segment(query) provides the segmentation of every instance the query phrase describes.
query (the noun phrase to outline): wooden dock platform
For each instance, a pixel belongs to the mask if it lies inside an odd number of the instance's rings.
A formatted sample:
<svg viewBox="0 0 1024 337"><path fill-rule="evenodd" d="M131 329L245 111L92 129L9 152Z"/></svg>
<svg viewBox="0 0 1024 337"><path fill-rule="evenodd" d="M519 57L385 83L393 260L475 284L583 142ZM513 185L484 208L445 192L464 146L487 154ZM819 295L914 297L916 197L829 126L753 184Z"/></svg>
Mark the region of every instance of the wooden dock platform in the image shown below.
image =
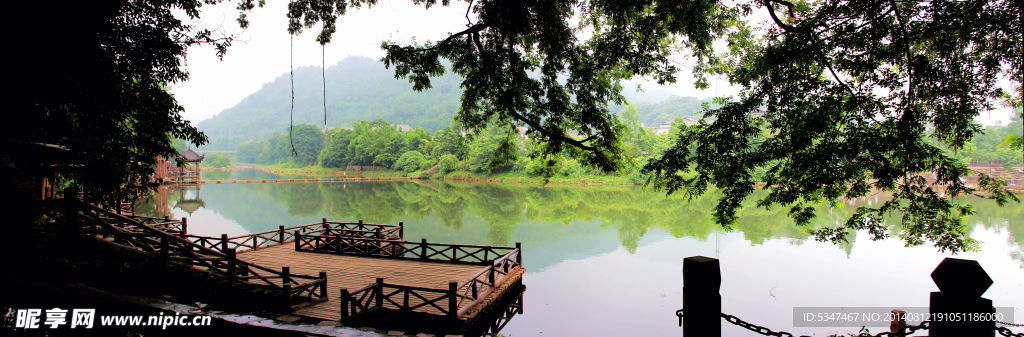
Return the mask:
<svg viewBox="0 0 1024 337"><path fill-rule="evenodd" d="M77 202L77 216L88 224L82 228L87 237L153 258L168 270L172 267L220 280L236 289L247 289L279 311L316 320L333 321L346 326L403 326L419 329L425 324L434 324L445 329L468 329L494 313L501 314L500 303L507 302L508 294L521 292L522 249L519 243L512 247L435 243L422 239L418 241L404 241L404 223L393 225L358 222L334 222L324 219L320 222L231 237L211 237L188 234L188 219L170 219L118 214L126 210L120 208L115 212Z"/></svg>
<svg viewBox="0 0 1024 337"><path fill-rule="evenodd" d="M296 251L292 245L278 245L270 247L240 252L238 258L256 264L279 269L283 266L289 266L292 272L315 275L320 271L327 271L327 281L328 301L319 303L294 311L294 315L326 320L339 321L341 304L338 294L342 288L355 289L375 283L377 278L383 278L385 282L407 286L440 289L447 289L449 282L453 281L460 282L469 279L479 271L480 267L472 265L414 261L371 257L349 256ZM436 308L426 306L424 312L441 316L445 315ZM423 300L416 299L413 304L421 304ZM467 301L462 304L464 308L472 303Z"/></svg>

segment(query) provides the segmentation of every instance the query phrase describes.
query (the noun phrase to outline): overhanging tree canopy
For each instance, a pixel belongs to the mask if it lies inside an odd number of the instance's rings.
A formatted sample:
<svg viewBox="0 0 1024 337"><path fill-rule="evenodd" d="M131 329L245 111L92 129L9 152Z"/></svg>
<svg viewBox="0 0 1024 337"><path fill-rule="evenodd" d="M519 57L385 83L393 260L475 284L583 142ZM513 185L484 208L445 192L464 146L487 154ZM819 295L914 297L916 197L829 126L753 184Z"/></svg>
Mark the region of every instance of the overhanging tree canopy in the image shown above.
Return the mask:
<svg viewBox="0 0 1024 337"><path fill-rule="evenodd" d="M706 112L705 122L681 132L676 145L662 157L645 165L654 185L696 196L715 186L725 192L715 209L716 222L727 227L736 221L736 210L760 185L769 192L758 205L791 207L791 214L801 224L813 217L813 206L861 196L873 188L894 192L894 199L875 207L862 207L842 226L817 229L817 238L843 242L851 229L868 229L876 239L888 235L880 219L887 214L902 215L902 237L909 246L930 242L941 250L961 251L975 246L959 220L971 207L944 196L977 192L960 181L967 168L927 142L931 136L958 148L981 130L973 118L1004 96L996 84L1001 77L1021 84L1022 44L1022 1L911 1L877 0L798 2L775 0L721 3L716 1L491 1L470 1L465 30L422 44L383 43L385 63L420 90L430 87L430 77L443 74L442 57L452 63L449 69L463 76L465 93L456 119L467 129L482 129L492 118L511 132L514 125L527 125L532 136L547 141L540 155L554 155L566 149L587 164L613 172L623 163L619 146L622 126L606 106L623 101L618 80L641 75L671 83L678 69L670 57L680 49L696 58L697 86L706 87L708 75L723 74L744 88L740 96ZM347 7L372 6L376 1L293 0L288 9L292 32L323 22L320 41L328 41L337 18ZM983 176L979 187L1000 204L1017 198L1002 189L1002 182ZM771 26L758 30L749 19L760 14L771 18ZM716 55L711 43L722 36L729 42L725 52ZM937 174L934 183L922 175L933 170ZM430 8L437 1L413 1Z"/></svg>

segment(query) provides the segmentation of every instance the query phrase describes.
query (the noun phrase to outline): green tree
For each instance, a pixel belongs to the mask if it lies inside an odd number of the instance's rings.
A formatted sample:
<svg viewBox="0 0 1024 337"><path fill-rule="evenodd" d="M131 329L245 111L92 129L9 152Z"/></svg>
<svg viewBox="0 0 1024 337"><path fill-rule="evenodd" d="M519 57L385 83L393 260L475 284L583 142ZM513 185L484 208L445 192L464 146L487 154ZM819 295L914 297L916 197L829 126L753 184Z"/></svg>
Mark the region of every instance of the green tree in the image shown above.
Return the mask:
<svg viewBox="0 0 1024 337"><path fill-rule="evenodd" d="M931 242L941 250L960 251L974 247L959 220L971 211L969 205L939 197L939 187L953 194L976 192L958 181L967 168L925 141L930 127L938 139L959 149L980 129L972 119L1002 95L995 83L1002 77L1021 84L1024 55L1021 1L901 1L791 2L784 0L722 2L701 0L653 2L527 0L518 2L473 2L467 14L467 28L435 42L405 45L385 41L385 64L394 67L397 76L408 77L417 91L430 87L430 77L445 73L441 58L451 61L450 69L463 77L462 105L455 117L466 129L481 130L494 120L499 128L528 125L530 134L545 144L539 151L546 156L557 156L566 146L581 163L614 172L625 161L619 149L623 127L607 109L609 103L622 104L619 80L635 76L651 76L661 83L674 81L677 70L669 56L680 47L695 56L697 85L706 88L708 74L723 74L744 89L736 101L722 100L705 112L708 121L678 136L674 146L645 167L659 187L697 197L714 185L724 190L716 211L716 223L728 227L735 223L737 210L759 185L769 191L757 205L789 207L798 223L809 224L812 206L844 196L857 197L872 189L896 192L892 201L877 207L861 207L843 226L817 230L817 238L841 243L852 229L868 229L876 239L885 236L883 215L900 211L907 245ZM350 6L374 5L376 1L293 0L289 9L292 30L324 23L321 37L332 34L333 22ZM1016 198L1001 188L1002 183L984 176L980 185L1000 204ZM770 15L771 27L747 22L754 10ZM727 34L727 54L714 54L712 41ZM935 169L939 180L929 185L919 174ZM502 146L499 151L515 152L514 147ZM763 109L765 118L750 118ZM423 1L426 8L437 2Z"/></svg>
<svg viewBox="0 0 1024 337"><path fill-rule="evenodd" d="M3 123L2 135L5 152L8 144L41 143L58 145L71 151L80 163L60 167L61 174L75 185L83 189L88 199L109 201L131 199L146 193L157 185L152 176L156 157L172 158L176 153L169 136L198 146L206 143L208 138L180 116L183 109L167 90L168 86L189 78L183 62L189 47L205 44L214 46L221 57L234 38L195 27L178 18L199 19L200 9L222 1L172 1L134 1L76 2L59 4L25 3L24 12L11 23L14 27L35 27L15 36L11 43L33 52L15 54L13 62L25 73L13 75L20 80L8 96L19 121ZM238 5L243 12L256 6L253 1L245 0ZM244 27L247 23L243 16L239 21Z"/></svg>
<svg viewBox="0 0 1024 337"><path fill-rule="evenodd" d="M451 172L455 171L459 161L455 155L451 154L443 154L438 163L438 173L443 175Z"/></svg>
<svg viewBox="0 0 1024 337"><path fill-rule="evenodd" d="M325 138L325 144L319 156L320 165L324 167L334 168L343 167L348 164L350 159L349 152L349 146L354 136L354 131L345 129L336 129L328 132Z"/></svg>
<svg viewBox="0 0 1024 337"><path fill-rule="evenodd" d="M405 143L405 139L404 135L396 130L395 126L379 119L371 122L357 122L354 126L356 135L353 141L349 145L352 156L350 163L364 165L375 165L391 167L401 154Z"/></svg>
<svg viewBox="0 0 1024 337"><path fill-rule="evenodd" d="M220 154L208 154L205 158L201 165L214 168L224 168L231 167L231 163L229 159L225 156Z"/></svg>
<svg viewBox="0 0 1024 337"><path fill-rule="evenodd" d="M458 158L464 158L466 151L465 140L459 132L450 126L446 126L436 132L430 143L430 156L436 158L441 158L443 155L448 154L454 155Z"/></svg>
<svg viewBox="0 0 1024 337"><path fill-rule="evenodd" d="M315 165L324 145L324 134L320 129L312 125L307 124L295 125L291 133L292 138L291 143L295 151L291 153L290 161L300 165Z"/></svg>
<svg viewBox="0 0 1024 337"><path fill-rule="evenodd" d="M236 153L236 161L243 163L256 163L258 157L260 153L267 144L264 142L251 141L242 144L237 148Z"/></svg>
<svg viewBox="0 0 1024 337"><path fill-rule="evenodd" d="M892 199L876 206L860 206L843 224L815 229L817 239L844 243L855 230L868 230L874 240L887 237L885 215L902 214L900 236L910 246L931 242L940 250L955 252L977 248L960 220L973 212L969 204L942 197L939 191L954 195L976 193L958 179L968 173L966 166L927 141L929 135L955 149L963 148L981 129L973 119L1003 95L996 82L1001 78L1021 79L1022 50L1020 1L951 1L931 2L861 1L808 3L770 0L758 4L775 24L766 31L755 31L752 25L740 24L730 29L730 54L705 58L695 69L696 74L726 73L731 81L746 88L737 99L705 112L709 121L680 134L675 146L645 168L655 176L654 184L695 196L716 185L725 194L715 209L716 222L728 227L736 222L736 211L761 183L769 193L757 198L759 207L786 206L798 224L808 224L813 215L813 206L841 198L857 198L875 189L893 193ZM1001 204L1018 198L1001 188L1006 184L983 175L979 183L986 196ZM933 170L939 179L930 184L923 175ZM695 169L696 175L687 176L679 172Z"/></svg>
<svg viewBox="0 0 1024 337"><path fill-rule="evenodd" d="M416 151L408 151L403 153L399 159L395 162L393 168L404 172L409 173L413 172L419 169L420 163L424 160L424 156L420 152Z"/></svg>
<svg viewBox="0 0 1024 337"><path fill-rule="evenodd" d="M421 153L427 152L430 145L431 134L421 127L418 127L405 133L405 144L404 148L409 151L417 151Z"/></svg>

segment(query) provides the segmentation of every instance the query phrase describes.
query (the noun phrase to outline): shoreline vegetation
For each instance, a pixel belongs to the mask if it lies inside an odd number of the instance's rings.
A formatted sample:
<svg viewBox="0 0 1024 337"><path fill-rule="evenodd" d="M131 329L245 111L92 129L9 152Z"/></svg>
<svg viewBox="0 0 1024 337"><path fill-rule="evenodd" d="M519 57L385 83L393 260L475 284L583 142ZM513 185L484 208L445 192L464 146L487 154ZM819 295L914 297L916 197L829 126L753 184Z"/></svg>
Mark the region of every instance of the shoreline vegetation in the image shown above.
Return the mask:
<svg viewBox="0 0 1024 337"><path fill-rule="evenodd" d="M296 167L288 163L269 165L265 165L245 163L235 163L232 167L222 168L204 168L203 171L230 171L236 169L251 169L280 175L286 178L293 177L340 177L344 176L373 178L378 177L399 177L418 180L435 180L459 182L509 184L545 184L543 177L513 172L493 173L492 174L455 171L445 174L438 174L435 167L430 170L417 171L410 173L389 169L365 170L347 170L343 168L326 168L318 166L306 166ZM635 182L628 176L615 176L584 173L578 176L554 176L546 183L551 185L598 186L642 186L643 182ZM1002 178L1007 180L1024 181L1024 174L1006 172L1004 168L979 165L970 167L973 172L982 171L987 174L994 176L1001 172L1006 173ZM1010 186L1013 192L1019 195L1024 193L1024 186L1015 189ZM226 178L211 177L211 180L225 180ZM1024 168L1016 167L1012 170L1020 170ZM976 175L967 177L976 179Z"/></svg>
<svg viewBox="0 0 1024 337"><path fill-rule="evenodd" d="M342 168L326 168L318 166L291 167L287 164L266 165L242 163L237 163L233 168L204 168L204 170L214 170L221 171L235 169L252 169L280 175L285 177L294 176L325 177L339 177L343 176L360 177L404 177L409 179L501 183L523 183L544 184L543 177L511 172L492 174L455 171L445 174L434 173L430 173L431 170L425 170L408 173L390 169L368 170L346 170ZM590 174L585 174L577 176L556 176L549 179L548 184L569 185L633 185L638 186L643 184L632 182L627 176L613 176Z"/></svg>
<svg viewBox="0 0 1024 337"><path fill-rule="evenodd" d="M240 145L231 158L221 154L209 154L207 168L240 166L283 175L300 175L330 177L356 174L361 177L396 176L451 180L573 184L621 184L644 185L649 179L643 168L653 159L660 158L682 131L694 127L692 119L678 118L661 129L645 127L635 106L631 104L623 108L617 117L624 126L621 148L628 160L614 172L606 172L585 165L567 152L544 155L539 145L525 128L514 130L492 127L473 132L464 130L453 124L431 133L421 127L389 123L383 120L359 121L351 126L319 128L308 124L296 125L290 136L281 132L268 139L251 141ZM999 143L1009 134L1019 131L1019 118L1009 125L988 127L986 134L971 141L970 149L955 153L960 161L971 167L974 174L981 173L1009 182L1012 190L1023 192L1024 184L1023 158L1015 151ZM968 184L977 184L976 177L963 177ZM758 175L766 172L753 172Z"/></svg>

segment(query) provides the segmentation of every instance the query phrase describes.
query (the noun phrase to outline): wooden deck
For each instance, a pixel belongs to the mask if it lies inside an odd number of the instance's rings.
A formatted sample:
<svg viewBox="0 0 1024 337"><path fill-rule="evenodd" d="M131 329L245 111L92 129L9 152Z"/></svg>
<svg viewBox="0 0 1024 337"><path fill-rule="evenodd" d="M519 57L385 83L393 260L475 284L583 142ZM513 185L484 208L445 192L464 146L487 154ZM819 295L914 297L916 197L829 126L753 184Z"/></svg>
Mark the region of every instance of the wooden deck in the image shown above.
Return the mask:
<svg viewBox="0 0 1024 337"><path fill-rule="evenodd" d="M278 269L283 266L289 266L292 272L313 275L323 271L327 271L327 281L328 300L293 312L299 316L335 321L340 319L340 311L339 292L341 288L356 289L374 283L377 278L384 278L386 283L428 288L445 289L451 281L460 282L471 278L480 270L480 266L356 256L350 256L296 251L293 245L286 244L239 252L237 257L248 262ZM439 310L426 306L423 311L433 314L443 315ZM472 305L467 300L462 306ZM421 302L413 299L414 303Z"/></svg>
<svg viewBox="0 0 1024 337"><path fill-rule="evenodd" d="M273 311L286 312L310 318L337 322L351 326L410 327L416 330L423 329L423 322L444 330L467 331L495 312L500 314L509 294L520 288L523 273L521 244L517 242L514 247L487 246L428 242L425 238L418 241L405 241L403 224L394 225L328 221L324 219L320 222L231 237L223 233L219 238L188 234L188 221L120 214L74 200L65 205L67 209L77 209L75 214L85 225L81 229L86 236L154 260L166 268L175 268L242 289L244 294Z"/></svg>

